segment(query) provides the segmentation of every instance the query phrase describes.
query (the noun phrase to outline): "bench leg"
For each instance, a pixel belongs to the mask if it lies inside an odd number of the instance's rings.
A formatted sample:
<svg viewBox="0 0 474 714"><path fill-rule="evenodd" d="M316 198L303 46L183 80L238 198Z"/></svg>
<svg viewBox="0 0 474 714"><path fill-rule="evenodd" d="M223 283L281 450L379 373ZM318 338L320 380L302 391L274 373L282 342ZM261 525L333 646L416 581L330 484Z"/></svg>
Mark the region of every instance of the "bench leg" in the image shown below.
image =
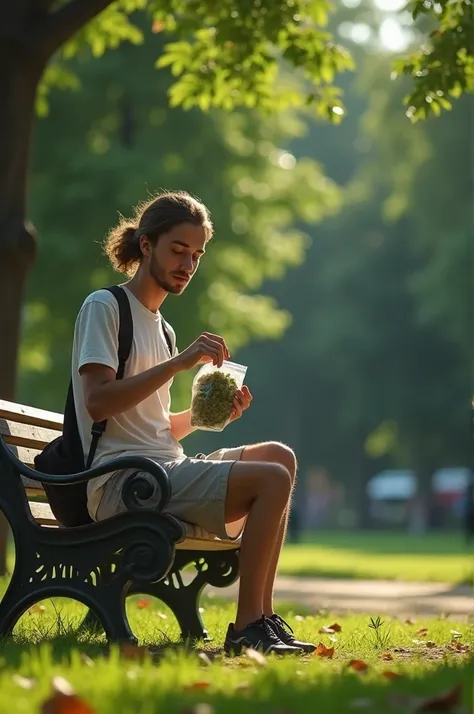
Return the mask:
<svg viewBox="0 0 474 714"><path fill-rule="evenodd" d="M205 586L209 584L215 587L227 587L237 580L239 574L238 557L238 550L233 550L216 552L208 551L187 551L177 550L175 556L174 564L167 577L159 582L132 586L130 593L143 593L162 600L172 611L178 621L183 639L211 641L199 613L199 603L201 594ZM188 565L194 565L197 572L193 579L181 571Z"/></svg>

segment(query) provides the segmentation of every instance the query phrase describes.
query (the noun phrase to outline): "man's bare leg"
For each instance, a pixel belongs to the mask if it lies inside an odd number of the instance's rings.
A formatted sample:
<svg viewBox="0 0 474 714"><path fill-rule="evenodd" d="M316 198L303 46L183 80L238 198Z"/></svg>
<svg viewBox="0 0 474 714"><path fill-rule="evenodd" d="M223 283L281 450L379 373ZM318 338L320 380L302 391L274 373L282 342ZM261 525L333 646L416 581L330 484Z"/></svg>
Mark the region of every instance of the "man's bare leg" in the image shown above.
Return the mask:
<svg viewBox="0 0 474 714"><path fill-rule="evenodd" d="M240 584L235 629L239 631L262 617L267 577L275 546L281 527L283 514L287 506L291 490L291 480L288 470L279 463L239 462L233 464L229 479L226 500L226 523L235 522L246 516L247 518L240 549Z"/></svg>
<svg viewBox="0 0 474 714"><path fill-rule="evenodd" d="M242 454L241 460L263 462L280 464L286 468L290 475L293 490L295 482L297 466L296 457L293 451L283 444L275 442L268 442L246 446ZM285 540L291 504L291 492L289 499L281 518L279 527L270 559L263 594L263 614L269 617L274 614L273 595L275 582L281 550Z"/></svg>

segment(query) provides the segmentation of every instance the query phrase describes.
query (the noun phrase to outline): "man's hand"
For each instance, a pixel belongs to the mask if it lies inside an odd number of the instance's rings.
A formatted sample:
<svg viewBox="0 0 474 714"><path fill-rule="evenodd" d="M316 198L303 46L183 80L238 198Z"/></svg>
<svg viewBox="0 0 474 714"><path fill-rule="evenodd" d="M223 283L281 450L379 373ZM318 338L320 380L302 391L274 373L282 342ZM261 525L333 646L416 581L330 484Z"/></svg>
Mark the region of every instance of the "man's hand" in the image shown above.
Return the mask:
<svg viewBox="0 0 474 714"><path fill-rule="evenodd" d="M224 360L228 360L230 355L224 339L221 337L207 332L203 332L200 337L182 352L173 359L178 371L182 371L191 369L200 363L211 362L217 367L221 367Z"/></svg>
<svg viewBox="0 0 474 714"><path fill-rule="evenodd" d="M253 398L248 388L244 385L241 389L237 391L234 398L233 409L232 413L231 422L241 417L243 412L249 407L251 403Z"/></svg>

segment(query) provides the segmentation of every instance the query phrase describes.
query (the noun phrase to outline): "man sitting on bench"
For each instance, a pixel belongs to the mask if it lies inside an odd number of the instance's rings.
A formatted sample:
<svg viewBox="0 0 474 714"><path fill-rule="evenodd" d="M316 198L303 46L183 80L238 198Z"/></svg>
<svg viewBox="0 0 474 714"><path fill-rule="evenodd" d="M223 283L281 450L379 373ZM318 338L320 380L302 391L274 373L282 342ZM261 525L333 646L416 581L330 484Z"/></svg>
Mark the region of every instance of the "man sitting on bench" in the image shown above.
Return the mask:
<svg viewBox="0 0 474 714"><path fill-rule="evenodd" d="M134 220L122 219L106 238L104 248L114 269L131 278L121 286L129 299L133 323L133 343L122 380L117 380L119 311L116 299L108 290L97 290L86 298L76 319L72 364L73 386L77 417L84 453L89 453L91 423L108 420L107 427L98 444L94 466L117 456L140 455L154 459L167 471L172 489L172 496L166 511L181 520L198 526L223 539L237 538L243 531L240 554L240 589L235 623L229 625L225 643L226 652L238 654L244 646L281 654L312 652L316 645L297 641L288 625L273 610L273 590L279 557L285 535L296 468L294 451L282 444L271 442L233 448L223 448L203 458L190 458L184 454L180 441L191 432L190 411L170 414L170 387L176 374L205 362L219 366L230 357L223 337L205 332L183 351L178 353L174 331L162 319L160 307L168 294L181 295L196 271L214 232L208 211L203 204L185 192L167 192L136 208ZM88 510L93 520L103 520L124 510L120 489L131 470L124 470L93 479L88 486ZM244 385L235 395L232 418L237 420L250 405L253 397ZM152 508L159 499L150 499L145 505Z"/></svg>

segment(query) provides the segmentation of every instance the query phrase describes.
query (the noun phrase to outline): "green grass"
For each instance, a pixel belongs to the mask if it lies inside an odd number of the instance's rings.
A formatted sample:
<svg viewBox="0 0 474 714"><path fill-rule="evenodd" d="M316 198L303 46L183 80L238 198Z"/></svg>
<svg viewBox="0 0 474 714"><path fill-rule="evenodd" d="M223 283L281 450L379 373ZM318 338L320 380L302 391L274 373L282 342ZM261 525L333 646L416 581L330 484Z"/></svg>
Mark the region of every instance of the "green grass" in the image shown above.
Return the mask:
<svg viewBox="0 0 474 714"><path fill-rule="evenodd" d="M203 599L204 618L214 641L195 648L179 645L177 626L169 611L159 602L147 599L139 605L139 598L130 598L127 606L131 624L141 643L153 645L142 660L127 659L115 648L108 650L101 638L85 635L77 639L75 630L86 609L69 601L44 601L44 610L26 613L16 628L13 640L0 642L0 710L36 714L41 711L41 703L50 696L52 676L58 675L67 679L96 714L150 714L157 712L184 714L267 714L348 713L358 710L409 714L415 708L415 699L437 695L460 685L466 713L472 698L473 665L470 658L474 643L473 625L441 619L421 619L412 625L388 617L377 632L369 628L370 618L366 616L339 617L329 613L306 613L283 604L279 609L300 636L335 648L333 659L309 656L280 660L268 658L264 667L246 656L233 659L225 658L221 649L228 621L232 619L234 607L215 599ZM471 648L468 653L454 652L447 648L453 637L451 629L461 634L459 641ZM347 666L352 659L362 659L370 666L364 675ZM343 630L333 635L318 633L321 626L333 624L336 618ZM386 669L401 675L399 679L388 681L382 674ZM426 636L414 634L422 627L429 628ZM83 714L82 710L71 709L60 714ZM384 661L380 655L389 652L392 661ZM200 650L208 653L206 657L199 657Z"/></svg>
<svg viewBox="0 0 474 714"><path fill-rule="evenodd" d="M320 577L422 581L433 581L453 583L473 583L474 550L467 547L461 534L447 533L412 536L407 533L367 532L326 532L306 534L300 544L288 544L284 549L280 563L280 574Z"/></svg>

